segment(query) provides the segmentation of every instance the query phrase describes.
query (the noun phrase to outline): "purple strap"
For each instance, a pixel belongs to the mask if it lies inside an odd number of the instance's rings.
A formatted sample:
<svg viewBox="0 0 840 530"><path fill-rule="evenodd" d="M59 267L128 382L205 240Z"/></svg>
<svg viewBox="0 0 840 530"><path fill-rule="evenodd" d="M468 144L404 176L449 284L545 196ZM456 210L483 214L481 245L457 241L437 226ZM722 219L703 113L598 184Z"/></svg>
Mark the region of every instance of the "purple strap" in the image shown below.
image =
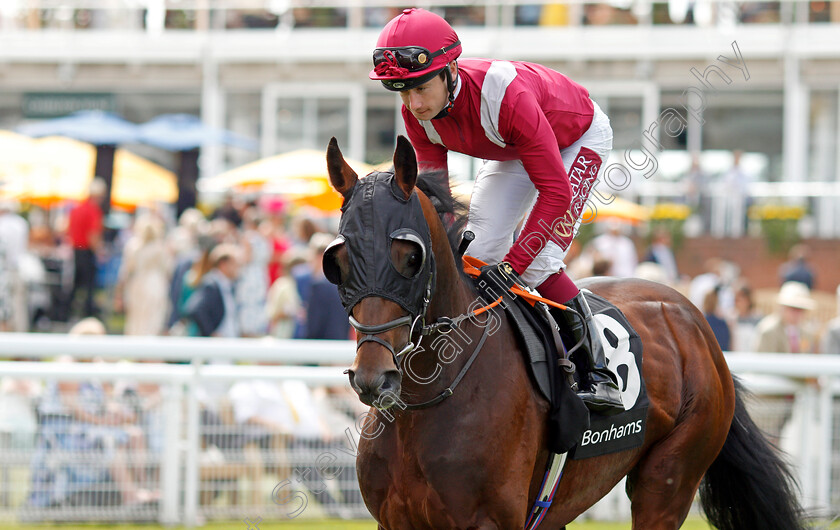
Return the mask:
<svg viewBox="0 0 840 530"><path fill-rule="evenodd" d="M555 483L550 485L551 491L546 500L538 500L544 496L546 483L556 458L561 458L564 456L553 453L549 459L546 466L547 468L536 499L532 508L531 508L529 517L525 525L525 530L534 530L539 526L551 505L559 483L562 478L563 473L562 467ZM565 465L565 459L561 465Z"/></svg>

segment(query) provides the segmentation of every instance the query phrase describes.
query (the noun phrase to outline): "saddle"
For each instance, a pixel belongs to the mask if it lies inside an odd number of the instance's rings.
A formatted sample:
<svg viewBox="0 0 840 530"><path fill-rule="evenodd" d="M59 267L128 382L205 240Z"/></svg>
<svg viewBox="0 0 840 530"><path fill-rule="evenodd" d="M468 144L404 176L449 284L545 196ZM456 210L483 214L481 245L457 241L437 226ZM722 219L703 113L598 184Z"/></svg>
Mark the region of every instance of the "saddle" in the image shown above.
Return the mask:
<svg viewBox="0 0 840 530"><path fill-rule="evenodd" d="M502 295L503 301L496 307L504 310L522 348L533 384L550 404L548 448L556 454L568 453L571 459L581 459L624 450L640 446L644 439L648 400L642 375L642 345L639 336L618 308L605 299L588 291L583 291L591 308L605 348L609 366L618 376L626 411L609 417L590 412L576 393L581 375L574 367L581 361L567 353L573 345L565 342L566 338L542 298L533 293L515 287ZM464 255L465 272L471 276L484 263ZM476 284L477 290L488 303L496 301L501 294Z"/></svg>

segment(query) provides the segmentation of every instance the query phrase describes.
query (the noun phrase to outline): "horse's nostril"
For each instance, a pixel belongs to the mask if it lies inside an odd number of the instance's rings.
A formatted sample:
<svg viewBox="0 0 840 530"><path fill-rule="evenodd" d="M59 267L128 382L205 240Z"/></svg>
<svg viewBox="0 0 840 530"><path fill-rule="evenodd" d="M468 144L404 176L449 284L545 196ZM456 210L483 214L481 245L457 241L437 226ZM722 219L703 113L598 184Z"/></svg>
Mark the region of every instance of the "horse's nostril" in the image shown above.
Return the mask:
<svg viewBox="0 0 840 530"><path fill-rule="evenodd" d="M393 386L399 386L401 382L402 377L399 371L395 370L392 370L386 373L386 380Z"/></svg>
<svg viewBox="0 0 840 530"><path fill-rule="evenodd" d="M399 372L395 371L390 371L385 374L379 389L381 394L397 395L400 393L401 379Z"/></svg>
<svg viewBox="0 0 840 530"><path fill-rule="evenodd" d="M349 374L348 375L350 385L355 391L360 392L360 390L357 385L355 381L355 372L352 370L348 369L345 373Z"/></svg>

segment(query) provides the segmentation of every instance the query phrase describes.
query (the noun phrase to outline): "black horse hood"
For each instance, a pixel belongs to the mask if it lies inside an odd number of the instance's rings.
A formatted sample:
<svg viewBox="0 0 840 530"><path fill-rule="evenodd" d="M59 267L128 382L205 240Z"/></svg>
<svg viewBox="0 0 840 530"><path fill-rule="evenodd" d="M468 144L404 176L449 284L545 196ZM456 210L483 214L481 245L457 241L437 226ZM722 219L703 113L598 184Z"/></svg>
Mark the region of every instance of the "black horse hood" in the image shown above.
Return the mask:
<svg viewBox="0 0 840 530"><path fill-rule="evenodd" d="M341 300L348 315L359 301L368 296L376 296L390 300L398 304L414 317L425 310L424 300L431 296L433 285L434 257L432 252L431 237L417 193L412 193L407 200L396 182L393 173L375 172L359 180L345 201L339 226L339 236L325 252L325 261L330 251L346 244L349 266L346 276L337 284ZM422 250L423 261L419 271L410 278L403 276L394 266L391 260L391 244L396 239L407 240L418 244Z"/></svg>

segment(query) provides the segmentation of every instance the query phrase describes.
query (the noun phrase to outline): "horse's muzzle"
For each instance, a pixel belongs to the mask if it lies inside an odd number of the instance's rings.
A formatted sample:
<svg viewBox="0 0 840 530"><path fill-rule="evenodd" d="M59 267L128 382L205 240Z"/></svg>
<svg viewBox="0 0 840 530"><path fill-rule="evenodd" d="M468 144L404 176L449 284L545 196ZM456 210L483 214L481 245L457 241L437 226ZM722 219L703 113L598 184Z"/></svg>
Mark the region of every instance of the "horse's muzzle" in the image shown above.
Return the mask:
<svg viewBox="0 0 840 530"><path fill-rule="evenodd" d="M393 405L400 392L401 386L401 374L396 370L388 370L384 372L368 374L366 371L349 369L347 372L351 386L364 404L382 409L386 409Z"/></svg>

